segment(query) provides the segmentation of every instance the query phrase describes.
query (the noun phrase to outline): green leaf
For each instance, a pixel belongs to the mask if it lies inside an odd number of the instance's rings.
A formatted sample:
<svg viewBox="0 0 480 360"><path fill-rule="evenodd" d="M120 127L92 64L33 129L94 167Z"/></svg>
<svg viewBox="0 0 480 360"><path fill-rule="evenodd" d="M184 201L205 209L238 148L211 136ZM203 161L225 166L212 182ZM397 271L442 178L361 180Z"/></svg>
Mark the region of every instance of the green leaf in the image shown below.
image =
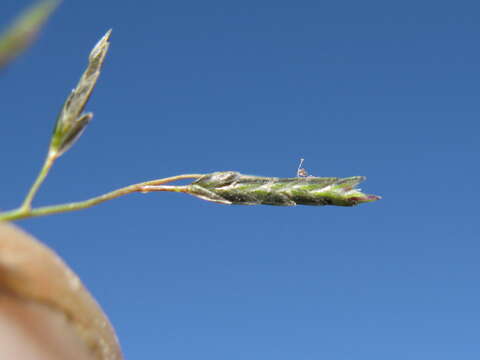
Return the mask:
<svg viewBox="0 0 480 360"><path fill-rule="evenodd" d="M27 48L34 39L42 25L43 25L49 16L57 6L60 1L52 0L44 0L27 10L18 18L12 24L0 37L0 68L4 67Z"/></svg>

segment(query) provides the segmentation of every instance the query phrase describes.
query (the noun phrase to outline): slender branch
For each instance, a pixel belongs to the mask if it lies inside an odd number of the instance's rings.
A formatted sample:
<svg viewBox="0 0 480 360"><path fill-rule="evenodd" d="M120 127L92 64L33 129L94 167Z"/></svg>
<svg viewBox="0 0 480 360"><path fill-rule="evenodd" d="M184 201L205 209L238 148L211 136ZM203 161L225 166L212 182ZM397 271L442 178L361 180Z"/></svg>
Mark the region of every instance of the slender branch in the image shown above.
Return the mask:
<svg viewBox="0 0 480 360"><path fill-rule="evenodd" d="M1 213L0 214L0 221L9 221L48 215L67 212L84 209L119 197L125 195L136 192L148 192L153 190L148 188L150 186L155 186L155 191L185 192L186 188L185 186L160 186L163 184L185 179L197 179L203 176L202 174L185 174L162 179L153 180L135 184L122 188L113 191L84 201L70 203L36 208L32 209L29 207L22 206L17 209ZM37 179L36 184L42 182Z"/></svg>
<svg viewBox="0 0 480 360"><path fill-rule="evenodd" d="M17 212L21 214L28 214L31 209L32 202L41 185L44 181L49 171L56 159L68 150L79 138L92 118L93 114L83 112L85 107L96 84L109 47L109 42L111 31L110 29L98 42L90 53L87 68L81 77L77 85L67 98L58 117L52 137L46 159L40 172L19 209ZM55 0L46 0L45 4L51 7L56 4Z"/></svg>
<svg viewBox="0 0 480 360"><path fill-rule="evenodd" d="M290 206L301 205L323 206L325 205L344 206L348 207L380 200L381 196L362 193L356 186L366 178L362 176L356 176L344 178L330 177L305 177L285 178L244 175L233 171L225 171L208 174L193 174L181 175L134 184L84 201L44 207L33 209L22 207L0 214L0 221L22 219L84 209L124 195L136 192L147 193L157 191L180 192L189 194L205 200L221 204ZM191 184L173 186L164 184L183 179L196 179Z"/></svg>
<svg viewBox="0 0 480 360"><path fill-rule="evenodd" d="M43 183L56 158L55 153L49 151L42 168L39 173L35 181L30 189L21 206L20 205L20 209L27 210L31 210L31 204L42 183Z"/></svg>

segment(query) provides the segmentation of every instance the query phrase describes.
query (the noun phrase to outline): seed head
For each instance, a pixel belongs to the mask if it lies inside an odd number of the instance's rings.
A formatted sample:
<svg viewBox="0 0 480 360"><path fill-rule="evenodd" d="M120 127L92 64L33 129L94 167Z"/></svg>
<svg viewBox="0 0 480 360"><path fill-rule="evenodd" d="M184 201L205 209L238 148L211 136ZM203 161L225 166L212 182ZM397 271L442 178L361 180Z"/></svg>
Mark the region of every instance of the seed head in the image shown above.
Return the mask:
<svg viewBox="0 0 480 360"><path fill-rule="evenodd" d="M79 81L77 86L72 91L65 102L61 110L56 123L50 146L50 152L57 156L61 155L70 148L81 135L87 125L93 117L93 113L82 113L96 84L107 52L109 47L109 41L111 30L109 30L94 47L90 54L87 68Z"/></svg>
<svg viewBox="0 0 480 360"><path fill-rule="evenodd" d="M324 205L353 206L362 203L380 200L380 196L364 194L354 186L367 179L361 175L347 178L323 177L298 177L292 178L262 177L246 175L230 171L207 174L190 184L187 192L205 200L226 204L256 205L257 204L282 206L305 205L311 205L320 206Z"/></svg>

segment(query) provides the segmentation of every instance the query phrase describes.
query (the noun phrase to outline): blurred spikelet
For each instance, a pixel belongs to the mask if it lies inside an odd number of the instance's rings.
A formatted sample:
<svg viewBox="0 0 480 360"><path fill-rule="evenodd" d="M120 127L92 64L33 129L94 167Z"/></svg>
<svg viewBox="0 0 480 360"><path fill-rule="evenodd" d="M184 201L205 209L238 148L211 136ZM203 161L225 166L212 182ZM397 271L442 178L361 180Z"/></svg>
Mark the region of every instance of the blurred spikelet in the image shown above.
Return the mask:
<svg viewBox="0 0 480 360"><path fill-rule="evenodd" d="M4 67L27 48L34 39L40 28L58 4L58 1L52 0L46 0L37 4L23 13L0 37L0 68Z"/></svg>

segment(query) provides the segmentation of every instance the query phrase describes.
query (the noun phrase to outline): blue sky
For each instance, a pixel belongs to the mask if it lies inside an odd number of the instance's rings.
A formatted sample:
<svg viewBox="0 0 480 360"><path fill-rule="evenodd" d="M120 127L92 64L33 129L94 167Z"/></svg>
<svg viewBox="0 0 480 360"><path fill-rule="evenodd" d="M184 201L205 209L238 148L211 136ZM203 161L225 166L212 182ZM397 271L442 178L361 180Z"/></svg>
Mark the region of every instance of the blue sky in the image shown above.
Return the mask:
<svg viewBox="0 0 480 360"><path fill-rule="evenodd" d="M103 307L117 330L126 358L275 360L346 359L479 359L480 310L478 221L478 142L480 110L479 2L299 1L138 1L64 1L32 48L2 73L1 174L0 208L13 208L21 201L43 161L54 121L63 101L83 71L89 50L108 28L113 28L111 48L100 81L87 108L96 115L80 141L58 161L34 203L44 205L85 199L131 183L179 174L234 170L249 174L286 177L295 175L300 157L313 176L367 176L363 190L384 196L381 201L352 208L316 207L221 206L179 194L130 195L84 211L23 221L18 224L58 251L79 275ZM4 26L30 1L2 0L0 24Z"/></svg>

